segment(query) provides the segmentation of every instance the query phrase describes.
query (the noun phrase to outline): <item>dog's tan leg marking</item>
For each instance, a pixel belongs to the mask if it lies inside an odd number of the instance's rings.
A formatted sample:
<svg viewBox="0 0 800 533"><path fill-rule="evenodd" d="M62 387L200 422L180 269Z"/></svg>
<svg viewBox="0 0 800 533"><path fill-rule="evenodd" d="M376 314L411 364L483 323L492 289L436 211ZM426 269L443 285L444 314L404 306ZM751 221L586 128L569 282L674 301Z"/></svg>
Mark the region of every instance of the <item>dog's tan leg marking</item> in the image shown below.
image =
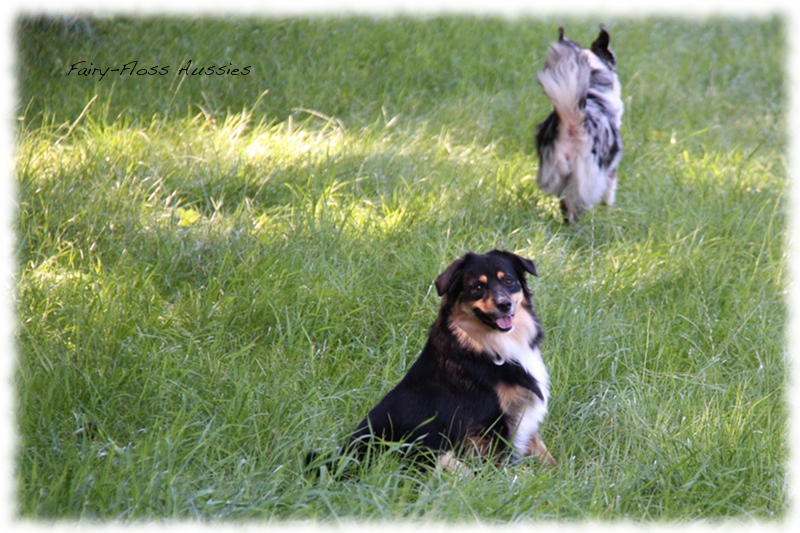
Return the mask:
<svg viewBox="0 0 800 533"><path fill-rule="evenodd" d="M438 457L438 464L448 472L459 477L467 477L471 476L471 472L469 468L455 458L452 449Z"/></svg>
<svg viewBox="0 0 800 533"><path fill-rule="evenodd" d="M548 451L547 448L539 435L537 434L531 439L530 448L530 455L536 458L549 468L556 466L557 462Z"/></svg>

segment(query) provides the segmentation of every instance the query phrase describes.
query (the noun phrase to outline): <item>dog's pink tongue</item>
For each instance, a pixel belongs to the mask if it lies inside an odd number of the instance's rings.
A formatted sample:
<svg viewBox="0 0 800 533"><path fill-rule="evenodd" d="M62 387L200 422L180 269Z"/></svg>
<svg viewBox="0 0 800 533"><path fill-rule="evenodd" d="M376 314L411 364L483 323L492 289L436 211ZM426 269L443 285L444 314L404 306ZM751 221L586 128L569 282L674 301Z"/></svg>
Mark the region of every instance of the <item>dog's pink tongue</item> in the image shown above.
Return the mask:
<svg viewBox="0 0 800 533"><path fill-rule="evenodd" d="M497 326L501 329L505 330L510 329L513 325L513 316L505 316L503 317L497 318L495 322Z"/></svg>

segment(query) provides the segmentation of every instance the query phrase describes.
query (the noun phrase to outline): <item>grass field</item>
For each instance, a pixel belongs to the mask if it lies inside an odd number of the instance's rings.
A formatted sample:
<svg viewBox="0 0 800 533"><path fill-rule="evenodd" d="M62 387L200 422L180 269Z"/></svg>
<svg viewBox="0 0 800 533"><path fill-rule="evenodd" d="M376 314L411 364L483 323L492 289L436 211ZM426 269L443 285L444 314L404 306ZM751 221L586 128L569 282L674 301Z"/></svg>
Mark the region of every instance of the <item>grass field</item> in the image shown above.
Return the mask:
<svg viewBox="0 0 800 533"><path fill-rule="evenodd" d="M409 521L512 523L544 519L678 522L700 519L779 521L787 515L786 217L788 196L785 75L786 27L781 19L513 19L449 16L445 17L217 18L102 18L74 25L37 19L17 20L18 115L15 157L17 212L16 511L19 518L116 520ZM433 279L461 253L498 247L533 258L541 275L530 282L547 337L543 350L552 378L551 408L542 433L559 465L548 472L533 464L506 469L475 461L475 477L461 480L439 471L412 474L390 455L359 478L342 481L304 477L300 458L311 448L332 452L376 401L399 379L420 350L439 306ZM551 109L534 77L559 25L583 45L591 42L601 22L611 31L626 105L617 207L592 211L575 227L561 225L556 199L541 196L535 185L534 127ZM80 60L100 68L169 66L167 74L83 76L68 71ZM194 66L249 67L249 75L185 76L177 71L191 59Z"/></svg>

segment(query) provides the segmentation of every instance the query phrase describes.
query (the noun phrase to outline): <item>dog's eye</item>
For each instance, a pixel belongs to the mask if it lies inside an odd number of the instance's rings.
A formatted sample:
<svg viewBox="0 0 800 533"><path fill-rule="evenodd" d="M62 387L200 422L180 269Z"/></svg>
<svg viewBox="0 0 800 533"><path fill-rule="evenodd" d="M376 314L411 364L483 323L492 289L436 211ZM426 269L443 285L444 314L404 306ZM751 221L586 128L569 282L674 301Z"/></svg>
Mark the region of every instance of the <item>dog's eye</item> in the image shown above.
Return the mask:
<svg viewBox="0 0 800 533"><path fill-rule="evenodd" d="M477 284L473 286L472 285L471 291L473 294L477 294L481 292L483 289L483 284Z"/></svg>
<svg viewBox="0 0 800 533"><path fill-rule="evenodd" d="M503 279L503 284L508 287L514 285L515 281L513 278L507 277Z"/></svg>

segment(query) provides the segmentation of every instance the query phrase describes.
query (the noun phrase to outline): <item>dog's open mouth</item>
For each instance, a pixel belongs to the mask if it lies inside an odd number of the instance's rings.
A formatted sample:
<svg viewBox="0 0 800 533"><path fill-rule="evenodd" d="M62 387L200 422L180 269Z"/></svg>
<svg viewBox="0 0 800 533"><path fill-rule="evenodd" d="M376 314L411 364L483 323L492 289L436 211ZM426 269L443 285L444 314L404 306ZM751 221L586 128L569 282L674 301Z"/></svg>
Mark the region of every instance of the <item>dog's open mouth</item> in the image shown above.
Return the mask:
<svg viewBox="0 0 800 533"><path fill-rule="evenodd" d="M499 317L494 320L494 323L497 328L502 331L509 331L513 326L513 315L509 315L507 316Z"/></svg>
<svg viewBox="0 0 800 533"><path fill-rule="evenodd" d="M490 316L489 314L485 313L479 309L475 308L474 312L477 317L491 328L504 332L510 331L513 327L514 314L500 316Z"/></svg>

